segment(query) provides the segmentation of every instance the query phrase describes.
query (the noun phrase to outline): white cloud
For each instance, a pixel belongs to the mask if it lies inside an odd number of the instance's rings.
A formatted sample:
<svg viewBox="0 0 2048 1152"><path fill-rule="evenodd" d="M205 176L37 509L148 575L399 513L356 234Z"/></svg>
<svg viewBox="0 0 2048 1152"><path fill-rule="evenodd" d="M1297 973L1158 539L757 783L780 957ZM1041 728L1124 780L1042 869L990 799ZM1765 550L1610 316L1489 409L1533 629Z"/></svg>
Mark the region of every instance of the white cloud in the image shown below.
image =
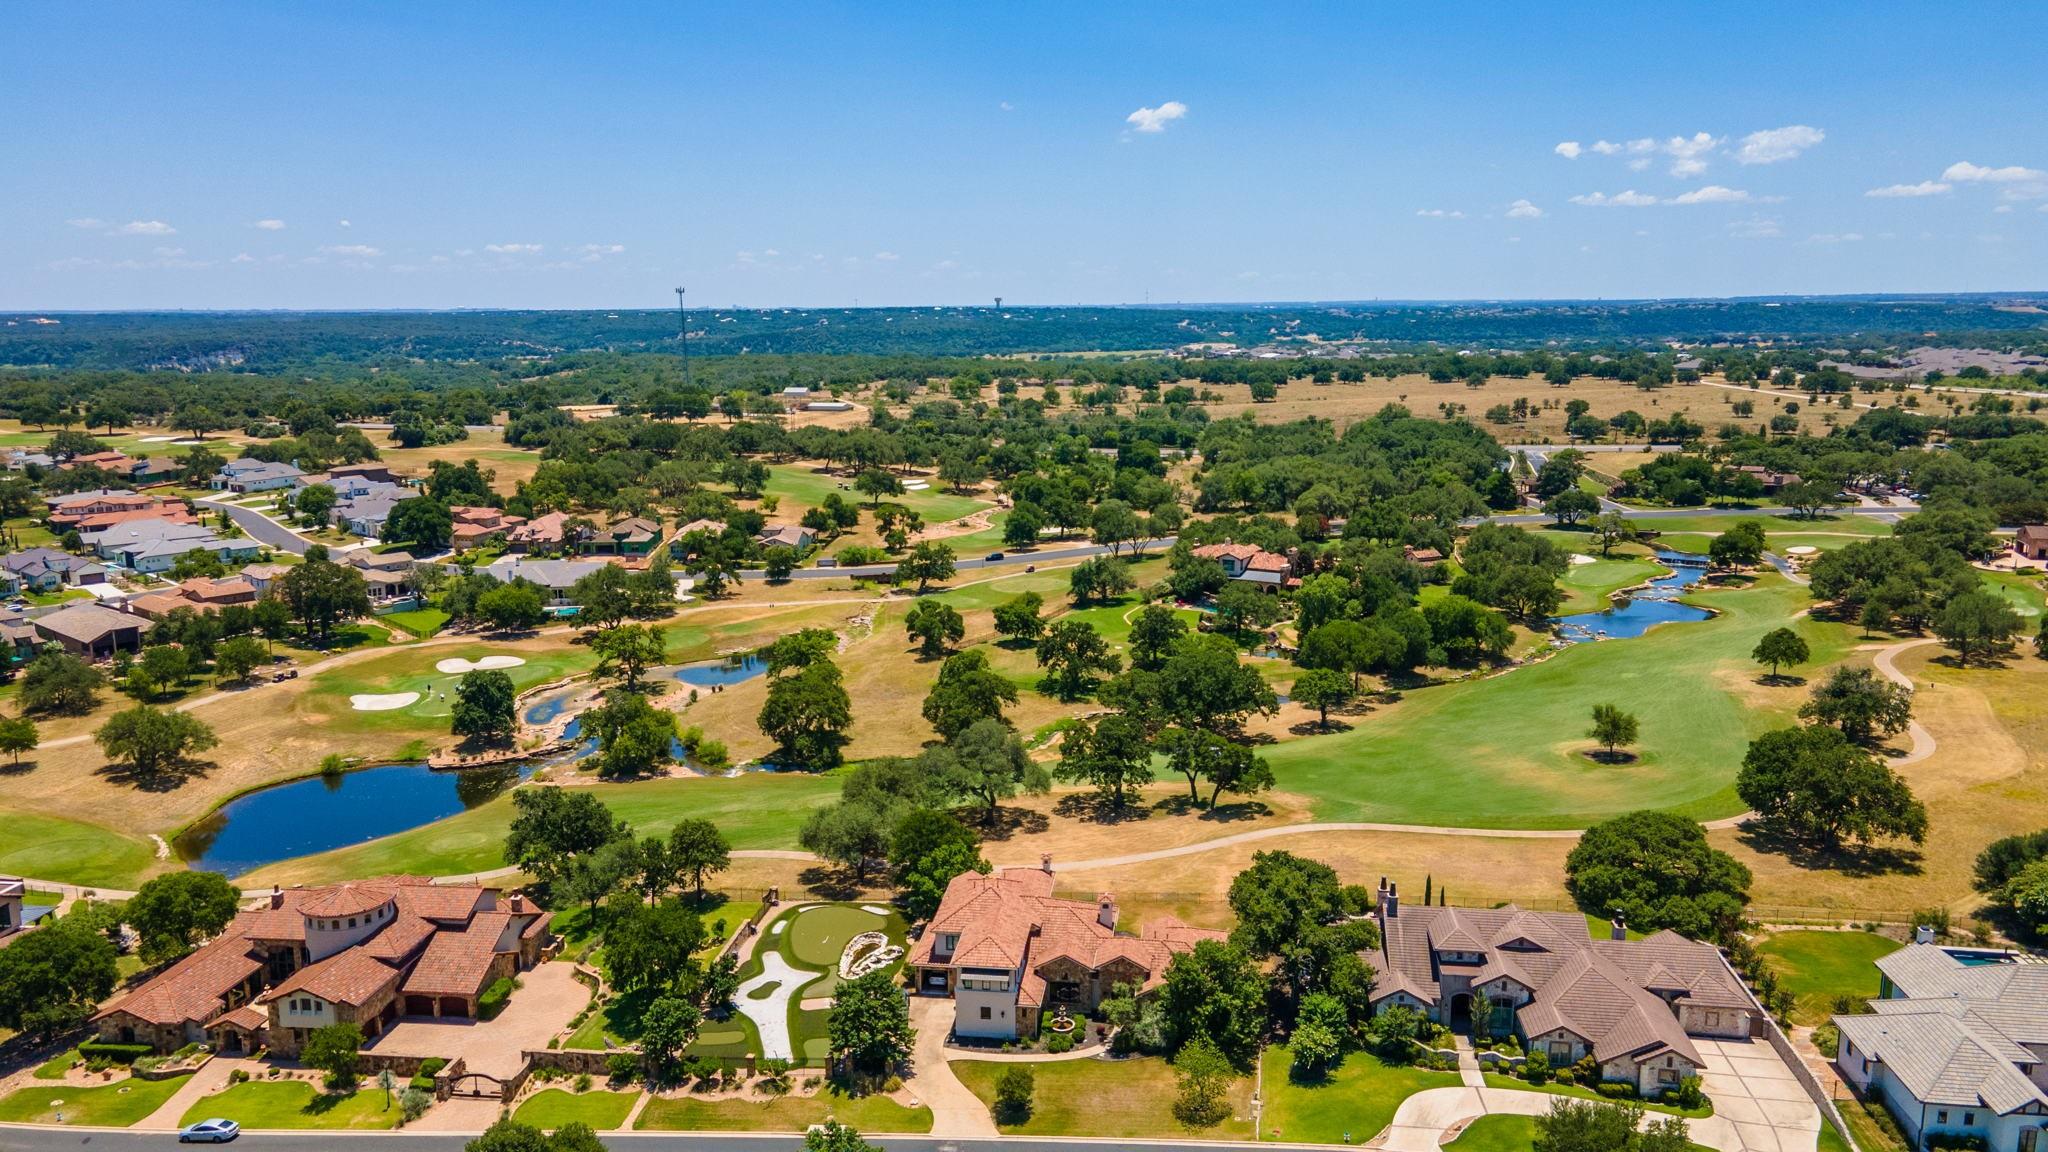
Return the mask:
<svg viewBox="0 0 2048 1152"><path fill-rule="evenodd" d="M1689 157L1675 161L1671 169L1671 175L1680 178L1689 178L1703 173L1707 166L1705 161Z"/></svg>
<svg viewBox="0 0 2048 1152"><path fill-rule="evenodd" d="M891 262L899 260L900 256L896 253L887 250L875 252L873 259L878 261Z"/></svg>
<svg viewBox="0 0 2048 1152"><path fill-rule="evenodd" d="M1611 196L1598 192L1573 196L1569 201L1583 206L1604 207L1614 206L1627 207L1640 207L1653 205L1659 202L1657 197L1632 190L1627 190Z"/></svg>
<svg viewBox="0 0 2048 1152"><path fill-rule="evenodd" d="M1629 160L1627 166L1630 170L1639 172L1648 170L1654 162L1650 157L1639 157Z"/></svg>
<svg viewBox="0 0 2048 1152"><path fill-rule="evenodd" d="M265 218L253 222L251 226L261 230L276 231L285 229L286 225L283 220L274 218Z"/></svg>
<svg viewBox="0 0 2048 1152"><path fill-rule="evenodd" d="M1566 141L1558 144L1553 149L1554 153L1568 159L1577 159L1584 150L1578 141Z"/></svg>
<svg viewBox="0 0 2048 1152"><path fill-rule="evenodd" d="M483 247L486 252L499 255L523 255L536 254L542 251L542 245L526 243L504 243L500 244L488 244Z"/></svg>
<svg viewBox="0 0 2048 1152"><path fill-rule="evenodd" d="M75 228L90 230L97 230L107 226L107 222L97 218L85 217L68 219L66 223Z"/></svg>
<svg viewBox="0 0 2048 1152"><path fill-rule="evenodd" d="M1541 217L1544 211L1527 199L1518 199L1510 205L1506 213L1507 217L1511 219L1527 219Z"/></svg>
<svg viewBox="0 0 2048 1152"><path fill-rule="evenodd" d="M2003 203L1996 206L1993 210L1994 213L2010 213L2013 209L2012 205L2008 203Z"/></svg>
<svg viewBox="0 0 2048 1152"><path fill-rule="evenodd" d="M175 234L176 228L160 220L136 220L120 226L115 230L118 234L127 235L161 236Z"/></svg>
<svg viewBox="0 0 2048 1152"><path fill-rule="evenodd" d="M1141 107L1128 115L1126 119L1139 133L1162 133L1169 122L1184 118L1188 112L1188 105L1178 101L1167 101L1156 107Z"/></svg>
<svg viewBox="0 0 2048 1152"><path fill-rule="evenodd" d="M238 254L232 258L231 263L240 264L249 264L256 263L256 259L247 252Z"/></svg>
<svg viewBox="0 0 2048 1152"><path fill-rule="evenodd" d="M600 256L622 254L625 250L625 246L621 244L582 244L574 250L586 256Z"/></svg>
<svg viewBox="0 0 2048 1152"><path fill-rule="evenodd" d="M1601 155L1612 155L1621 151L1623 146L1601 139L1590 146L1590 150Z"/></svg>
<svg viewBox="0 0 2048 1152"><path fill-rule="evenodd" d="M1752 197L1747 191L1728 188L1720 185L1708 185L1669 199L1668 204L1683 205L1709 203L1729 203L1750 201Z"/></svg>
<svg viewBox="0 0 2048 1152"><path fill-rule="evenodd" d="M174 259L184 255L186 250L181 247L173 247L159 246L153 250L156 256L165 259Z"/></svg>
<svg viewBox="0 0 2048 1152"><path fill-rule="evenodd" d="M381 249L368 245L354 244L352 245L337 245L323 246L320 250L323 254L341 257L360 258L369 258L383 255Z"/></svg>
<svg viewBox="0 0 2048 1152"><path fill-rule="evenodd" d="M1430 209L1423 209L1416 212L1417 217L1463 219L1464 213L1460 210Z"/></svg>
<svg viewBox="0 0 2048 1152"><path fill-rule="evenodd" d="M1008 101L1001 101L999 104L999 110L1007 112L1012 111L1014 106Z"/></svg>
<svg viewBox="0 0 2048 1152"><path fill-rule="evenodd" d="M1826 136L1822 130L1807 125L1792 125L1784 127L1753 132L1744 137L1735 153L1735 158L1742 164L1768 164L1795 158L1804 151L1821 143Z"/></svg>
<svg viewBox="0 0 2048 1152"><path fill-rule="evenodd" d="M1849 232L1840 234L1828 233L1812 234L1808 239L1808 243L1821 244L1833 244L1861 242L1864 238L1863 234L1854 232Z"/></svg>
<svg viewBox="0 0 2048 1152"><path fill-rule="evenodd" d="M1942 179L1946 181L2012 183L2048 180L2048 172L2019 166L1991 168L1964 161L1953 164L1943 172Z"/></svg>
<svg viewBox="0 0 2048 1152"><path fill-rule="evenodd" d="M348 219L344 218L337 221L339 227L346 228L352 227L352 222Z"/></svg>
<svg viewBox="0 0 2048 1152"><path fill-rule="evenodd" d="M1746 220L1731 222L1727 227L1729 234L1733 237L1743 239L1762 239L1782 236L1782 229L1777 219L1755 216Z"/></svg>
<svg viewBox="0 0 2048 1152"><path fill-rule="evenodd" d="M1951 183L1934 181L1922 181L1912 184L1895 184L1868 190L1863 194L1867 197L1878 198L1915 198L1933 196L1949 192L1952 188Z"/></svg>

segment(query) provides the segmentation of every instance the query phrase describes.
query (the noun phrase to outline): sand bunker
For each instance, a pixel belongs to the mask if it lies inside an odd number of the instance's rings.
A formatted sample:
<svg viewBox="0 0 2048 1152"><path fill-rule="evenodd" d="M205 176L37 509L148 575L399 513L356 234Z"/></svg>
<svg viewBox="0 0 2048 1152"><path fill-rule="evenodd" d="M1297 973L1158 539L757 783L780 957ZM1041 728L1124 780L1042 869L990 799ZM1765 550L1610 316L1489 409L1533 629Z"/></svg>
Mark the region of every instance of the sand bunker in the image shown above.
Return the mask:
<svg viewBox="0 0 2048 1152"><path fill-rule="evenodd" d="M405 692L389 694L357 694L350 697L352 708L359 711L380 711L400 709L409 706L420 699L420 692Z"/></svg>
<svg viewBox="0 0 2048 1152"><path fill-rule="evenodd" d="M526 662L523 658L504 655L489 655L473 661L463 658L452 658L440 660L436 665L436 670L444 674L459 675L470 671L503 669L521 666Z"/></svg>
<svg viewBox="0 0 2048 1152"><path fill-rule="evenodd" d="M138 442L145 443L170 443L176 438L168 435L157 435L140 437Z"/></svg>

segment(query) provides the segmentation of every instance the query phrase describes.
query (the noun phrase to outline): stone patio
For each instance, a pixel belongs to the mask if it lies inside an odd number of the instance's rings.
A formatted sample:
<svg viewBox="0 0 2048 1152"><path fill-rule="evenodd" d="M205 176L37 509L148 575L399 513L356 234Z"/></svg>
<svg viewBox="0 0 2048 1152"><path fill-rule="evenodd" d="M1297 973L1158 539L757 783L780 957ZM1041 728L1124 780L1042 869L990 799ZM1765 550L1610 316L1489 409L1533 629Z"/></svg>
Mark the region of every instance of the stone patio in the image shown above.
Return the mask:
<svg viewBox="0 0 2048 1152"><path fill-rule="evenodd" d="M492 1020L402 1018L364 1050L371 1053L464 1059L467 1070L505 1079L518 1071L522 1063L521 1051L544 1049L591 1000L590 990L574 978L574 964L553 960L519 975L522 986L512 994L504 1010Z"/></svg>

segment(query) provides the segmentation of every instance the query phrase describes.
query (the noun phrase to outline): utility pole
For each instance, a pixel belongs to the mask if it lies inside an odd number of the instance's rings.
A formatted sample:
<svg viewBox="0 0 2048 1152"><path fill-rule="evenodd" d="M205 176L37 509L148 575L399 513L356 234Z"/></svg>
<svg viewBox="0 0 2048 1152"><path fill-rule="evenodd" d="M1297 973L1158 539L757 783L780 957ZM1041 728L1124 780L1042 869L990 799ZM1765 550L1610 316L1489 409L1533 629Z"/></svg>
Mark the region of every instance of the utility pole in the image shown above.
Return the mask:
<svg viewBox="0 0 2048 1152"><path fill-rule="evenodd" d="M678 300L679 322L679 342L681 343L683 368L686 388L691 383L687 339L687 313L684 304L685 289L678 286L675 290Z"/></svg>

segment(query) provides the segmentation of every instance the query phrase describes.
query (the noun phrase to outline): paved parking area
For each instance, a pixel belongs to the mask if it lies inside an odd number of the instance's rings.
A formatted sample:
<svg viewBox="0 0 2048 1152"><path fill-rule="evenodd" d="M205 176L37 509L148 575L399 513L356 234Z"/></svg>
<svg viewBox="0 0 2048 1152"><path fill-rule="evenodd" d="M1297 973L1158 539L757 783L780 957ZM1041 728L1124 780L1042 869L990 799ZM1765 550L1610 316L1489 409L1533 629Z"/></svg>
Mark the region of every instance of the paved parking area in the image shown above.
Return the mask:
<svg viewBox="0 0 2048 1152"><path fill-rule="evenodd" d="M1706 1063L1701 1086L1714 1103L1715 1115L1692 1123L1696 1140L1728 1152L1816 1152L1821 1114L1793 1073L1767 1041L1716 1040L1694 1037L1693 1042Z"/></svg>
<svg viewBox="0 0 2048 1152"><path fill-rule="evenodd" d="M545 1048L590 1001L590 991L574 978L574 964L560 960L544 963L520 974L521 985L498 1016L488 1021L403 1017L366 1048L377 1053L464 1058L467 1070L507 1078L522 1065L521 1050Z"/></svg>

